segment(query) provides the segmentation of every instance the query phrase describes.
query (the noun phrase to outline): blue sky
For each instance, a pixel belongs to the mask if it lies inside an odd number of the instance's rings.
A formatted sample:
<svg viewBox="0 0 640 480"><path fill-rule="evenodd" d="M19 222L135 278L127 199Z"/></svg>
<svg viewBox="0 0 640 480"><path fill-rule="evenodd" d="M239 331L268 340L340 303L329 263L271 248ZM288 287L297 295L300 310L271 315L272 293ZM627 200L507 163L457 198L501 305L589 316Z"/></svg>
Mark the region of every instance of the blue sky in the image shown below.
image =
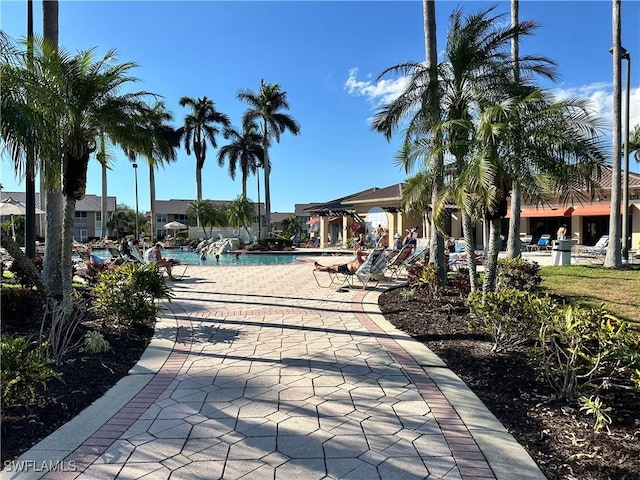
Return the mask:
<svg viewBox="0 0 640 480"><path fill-rule="evenodd" d="M121 61L134 61L140 66L132 72L141 80L137 88L161 95L178 126L188 111L177 104L181 96L212 98L217 109L228 114L236 126L247 106L235 98L239 89L257 90L263 77L267 83L278 83L287 94L291 114L301 125L301 135L285 134L272 149L271 198L273 212L292 212L296 203L323 202L375 186L383 187L405 180L406 174L392 160L400 143L394 138L390 143L370 129L369 120L379 106L397 92L402 80L377 82L376 77L385 68L406 61L421 61L425 58L422 1L301 2L297 1L224 2L202 1L141 1L61 1L59 11L59 44L71 52L96 47L99 54L115 47ZM611 124L611 1L520 1L520 20L534 20L541 25L535 35L524 40L520 52L544 55L556 61L561 82L542 85L556 90L560 97L577 96L593 99L594 108ZM640 1L622 1L622 44L630 51L632 60L631 125L640 124ZM195 158L181 147L177 162L156 172L157 199L195 198ZM240 177L232 182L225 167L217 166L216 150L209 149L203 172L203 198L220 200L234 198L241 193ZM117 201L135 207L134 171L129 161L119 153L109 175L109 195L116 195ZM459 1L436 1L438 50L444 49L449 14L458 6L470 14L495 3L509 22L509 2ZM0 4L0 26L16 40L25 36L26 1L3 0ZM149 209L148 167L141 161L138 170L139 210ZM1 182L5 191L24 190L22 184L14 177L11 163L3 156L1 166ZM100 195L100 171L96 161L91 161L88 176L87 193ZM34 1L35 31L41 33L41 1ZM256 177L248 179L248 197L257 201ZM264 202L264 183L260 178L261 198ZM631 171L640 171L633 159ZM623 62L623 88L627 64Z"/></svg>

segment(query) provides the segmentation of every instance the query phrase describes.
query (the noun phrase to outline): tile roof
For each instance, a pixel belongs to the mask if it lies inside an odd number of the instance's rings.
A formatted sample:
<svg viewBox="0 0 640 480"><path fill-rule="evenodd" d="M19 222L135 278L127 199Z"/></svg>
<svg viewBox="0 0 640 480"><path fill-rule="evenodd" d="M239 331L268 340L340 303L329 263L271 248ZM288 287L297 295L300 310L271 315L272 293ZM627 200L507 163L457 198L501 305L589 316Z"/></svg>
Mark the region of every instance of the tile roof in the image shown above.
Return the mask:
<svg viewBox="0 0 640 480"><path fill-rule="evenodd" d="M76 211L98 212L101 211L101 196L91 194L87 194L83 199L76 202ZM10 197L20 202L25 203L26 199L26 192L13 192L3 191L0 196L2 199ZM114 212L116 207L116 197L111 196L107 196L107 211ZM40 209L40 194L36 192L35 197L36 206Z"/></svg>

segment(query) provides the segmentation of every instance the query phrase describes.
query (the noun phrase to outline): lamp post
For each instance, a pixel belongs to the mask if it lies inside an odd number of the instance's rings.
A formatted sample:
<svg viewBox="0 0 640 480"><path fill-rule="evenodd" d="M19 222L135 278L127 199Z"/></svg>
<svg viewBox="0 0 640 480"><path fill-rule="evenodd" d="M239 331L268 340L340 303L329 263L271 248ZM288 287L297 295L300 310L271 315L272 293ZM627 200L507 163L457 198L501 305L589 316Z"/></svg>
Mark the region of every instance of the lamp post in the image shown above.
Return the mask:
<svg viewBox="0 0 640 480"><path fill-rule="evenodd" d="M624 169L622 183L622 240L622 257L625 262L628 262L628 240L629 234L628 229L629 197L629 134L630 128L629 124L630 98L630 83L631 61L630 54L625 48L621 48L621 59L627 60L626 93L624 146L623 150L624 160Z"/></svg>
<svg viewBox="0 0 640 480"><path fill-rule="evenodd" d="M138 240L139 238L139 231L138 210L139 210L138 205L138 194L137 171L137 167L138 167L137 163L133 163L134 172L135 188L135 239Z"/></svg>

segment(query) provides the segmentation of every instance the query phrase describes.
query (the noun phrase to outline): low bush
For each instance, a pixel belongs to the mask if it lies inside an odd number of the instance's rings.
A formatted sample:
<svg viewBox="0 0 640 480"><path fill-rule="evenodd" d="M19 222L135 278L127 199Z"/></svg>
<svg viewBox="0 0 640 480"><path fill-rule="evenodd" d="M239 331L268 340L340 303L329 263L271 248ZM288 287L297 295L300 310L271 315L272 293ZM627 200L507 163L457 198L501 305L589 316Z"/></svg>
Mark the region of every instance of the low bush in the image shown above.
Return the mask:
<svg viewBox="0 0 640 480"><path fill-rule="evenodd" d="M96 294L96 305L104 315L115 317L117 321L127 324L137 323L148 324L154 321L159 307L154 304L155 300L163 298L171 299L171 292L155 264L131 263L126 263L116 269L102 274L95 290Z"/></svg>
<svg viewBox="0 0 640 480"><path fill-rule="evenodd" d="M1 316L6 326L18 327L26 324L33 319L35 309L33 307L42 303L40 298L36 291L30 288L2 288L0 291L0 298Z"/></svg>
<svg viewBox="0 0 640 480"><path fill-rule="evenodd" d="M539 291L542 280L540 273L540 267L538 263L520 258L510 259L512 258L502 258L498 260L497 277L497 289L516 289L531 292Z"/></svg>
<svg viewBox="0 0 640 480"><path fill-rule="evenodd" d="M109 343L100 332L94 331L90 331L85 334L84 338L84 342L83 351L90 354L94 354L109 351L111 347Z"/></svg>
<svg viewBox="0 0 640 480"><path fill-rule="evenodd" d="M50 379L62 377L51 368L51 360L47 359L46 352L48 347L46 343L41 343L22 336L15 337L6 334L1 336L0 345L0 378L2 402L5 407L14 405L31 403L36 399L39 385L44 388Z"/></svg>
<svg viewBox="0 0 640 480"><path fill-rule="evenodd" d="M553 315L555 304L549 297L542 297L515 289L508 289L485 293L483 300L482 292L475 291L470 295L468 301L470 312L480 323L484 330L490 335L494 342L493 351L499 352L512 349L522 344L535 340L542 324L549 316Z"/></svg>
<svg viewBox="0 0 640 480"><path fill-rule="evenodd" d="M559 312L544 322L540 331L540 363L548 382L560 396L569 399L599 391L615 385L640 388L637 373L640 368L640 333L629 328L627 323L611 315L603 307L597 308L570 305L559 308Z"/></svg>

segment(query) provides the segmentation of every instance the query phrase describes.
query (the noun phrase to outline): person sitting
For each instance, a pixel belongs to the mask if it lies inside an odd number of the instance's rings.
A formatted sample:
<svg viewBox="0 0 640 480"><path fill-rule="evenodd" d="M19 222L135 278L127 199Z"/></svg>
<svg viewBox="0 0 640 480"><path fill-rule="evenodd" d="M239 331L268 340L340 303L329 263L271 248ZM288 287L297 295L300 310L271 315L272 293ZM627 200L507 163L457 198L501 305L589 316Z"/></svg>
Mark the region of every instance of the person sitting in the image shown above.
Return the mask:
<svg viewBox="0 0 640 480"><path fill-rule="evenodd" d="M351 261L345 264L333 264L328 266L324 266L318 263L319 262L314 262L315 270L318 271L323 271L337 273L345 275L351 275L355 274L369 254L361 250L356 251L356 257Z"/></svg>
<svg viewBox="0 0 640 480"><path fill-rule="evenodd" d="M402 249L403 245L403 241L402 236L399 232L394 235L393 248L394 251L398 251Z"/></svg>
<svg viewBox="0 0 640 480"><path fill-rule="evenodd" d="M161 243L157 243L147 250L144 255L144 260L148 263L154 262L160 267L164 267L170 280L175 281L181 280L176 278L172 274L172 269L173 263L172 259L163 258L161 254L161 249L163 248Z"/></svg>

